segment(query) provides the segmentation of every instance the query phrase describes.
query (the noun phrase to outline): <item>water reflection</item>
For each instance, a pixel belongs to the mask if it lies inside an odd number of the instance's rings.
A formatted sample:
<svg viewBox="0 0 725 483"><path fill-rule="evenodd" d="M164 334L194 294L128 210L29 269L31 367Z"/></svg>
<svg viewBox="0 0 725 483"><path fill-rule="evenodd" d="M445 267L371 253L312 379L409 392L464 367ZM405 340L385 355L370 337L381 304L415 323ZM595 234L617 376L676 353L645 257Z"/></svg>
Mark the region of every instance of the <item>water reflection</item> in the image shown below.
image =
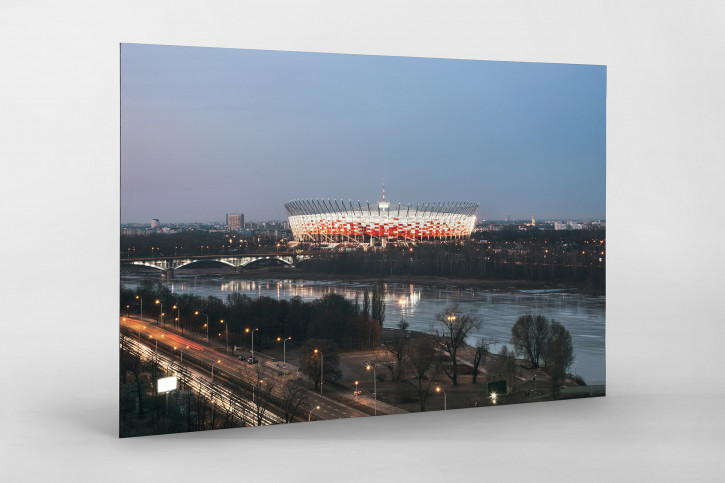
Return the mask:
<svg viewBox="0 0 725 483"><path fill-rule="evenodd" d="M394 327L403 315L412 330L429 331L436 315L452 304L458 304L461 310L475 314L482 320L482 328L469 336L469 343L480 337L490 337L496 342L493 349L497 351L501 345L509 343L511 328L519 316L528 313L542 314L561 323L571 332L575 351L577 372L592 384L605 382L605 296L588 296L562 291L531 290L507 293L449 286L418 286L414 284L386 283L384 287L386 308L385 327ZM159 277L158 281L177 294L194 294L202 296L213 296L224 299L234 291L253 297L267 296L280 301L297 297L309 302L331 292L354 300L357 296L362 304L364 290L372 287L372 283L338 281L262 280L231 280L214 277L178 276L170 280ZM147 275L125 272L121 276L121 284L134 289Z"/></svg>

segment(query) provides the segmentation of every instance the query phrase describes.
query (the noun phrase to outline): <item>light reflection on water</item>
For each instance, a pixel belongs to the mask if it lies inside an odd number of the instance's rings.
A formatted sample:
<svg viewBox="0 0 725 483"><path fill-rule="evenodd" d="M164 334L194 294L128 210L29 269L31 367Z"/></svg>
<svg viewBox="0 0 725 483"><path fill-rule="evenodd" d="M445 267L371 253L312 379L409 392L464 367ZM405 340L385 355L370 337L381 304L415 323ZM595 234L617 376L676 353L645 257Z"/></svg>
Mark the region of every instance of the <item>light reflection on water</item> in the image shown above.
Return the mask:
<svg viewBox="0 0 725 483"><path fill-rule="evenodd" d="M387 283L385 287L386 314L385 327L394 327L403 315L412 330L429 331L436 315L452 304L458 304L461 310L477 315L483 323L481 329L469 335L469 344L479 337L493 338L496 343L493 348L496 352L502 344L509 344L511 328L519 316L528 313L541 314L562 323L571 333L575 351L576 371L590 384L605 382L605 297L583 295L561 291L543 291L496 292L450 286L418 286L414 284ZM166 286L174 293L217 297L223 299L235 291L253 297L267 296L279 300L287 300L298 296L305 301L310 301L332 293L354 300L357 295L362 306L363 291L373 285L369 282L285 280L230 280L219 277L197 277L190 275L175 277L169 280L157 276L151 278ZM121 284L133 289L150 275L127 272L121 272Z"/></svg>

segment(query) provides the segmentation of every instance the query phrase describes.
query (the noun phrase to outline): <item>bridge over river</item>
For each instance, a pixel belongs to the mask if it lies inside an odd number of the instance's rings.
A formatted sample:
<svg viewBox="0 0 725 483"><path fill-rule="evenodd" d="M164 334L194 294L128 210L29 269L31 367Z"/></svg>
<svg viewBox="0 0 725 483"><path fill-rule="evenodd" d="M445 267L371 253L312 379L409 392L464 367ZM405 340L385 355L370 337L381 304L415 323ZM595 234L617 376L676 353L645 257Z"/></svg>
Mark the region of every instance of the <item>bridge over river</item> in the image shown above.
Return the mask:
<svg viewBox="0 0 725 483"><path fill-rule="evenodd" d="M261 253L238 255L211 255L189 256L166 256L139 258L121 258L121 264L151 267L164 271L172 271L199 262L217 262L228 265L235 268L240 268L255 262L270 260L277 260L290 266L294 266L301 261L322 255L317 252L276 252L274 253Z"/></svg>

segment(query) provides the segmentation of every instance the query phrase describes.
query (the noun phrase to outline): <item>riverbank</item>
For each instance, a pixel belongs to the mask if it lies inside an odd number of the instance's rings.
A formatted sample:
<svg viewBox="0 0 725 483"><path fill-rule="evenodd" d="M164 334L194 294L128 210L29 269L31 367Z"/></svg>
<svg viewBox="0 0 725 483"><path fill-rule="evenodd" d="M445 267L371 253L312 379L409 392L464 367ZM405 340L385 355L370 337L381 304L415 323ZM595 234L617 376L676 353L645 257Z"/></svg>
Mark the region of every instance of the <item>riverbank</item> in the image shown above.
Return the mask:
<svg viewBox="0 0 725 483"><path fill-rule="evenodd" d="M423 286L434 287L446 286L512 293L529 290L544 291L562 291L594 296L606 296L604 289L576 285L557 282L549 283L538 281L516 280L497 280L467 279L420 275L399 275L373 276L365 274L335 274L307 271L302 269L286 267L260 267L241 271L226 268L178 269L174 275L199 276L220 276L225 280L263 280L268 279L291 280L327 281L331 280L348 282L371 283L378 282L404 284L410 283ZM156 269L133 269L140 273L159 274Z"/></svg>

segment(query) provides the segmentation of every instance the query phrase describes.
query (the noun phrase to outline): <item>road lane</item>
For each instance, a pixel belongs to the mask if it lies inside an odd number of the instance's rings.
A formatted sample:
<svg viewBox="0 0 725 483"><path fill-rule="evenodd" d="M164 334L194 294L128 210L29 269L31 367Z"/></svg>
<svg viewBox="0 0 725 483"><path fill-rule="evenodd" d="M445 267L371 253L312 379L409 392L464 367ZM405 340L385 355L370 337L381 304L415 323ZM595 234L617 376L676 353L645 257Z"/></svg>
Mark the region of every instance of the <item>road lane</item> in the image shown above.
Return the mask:
<svg viewBox="0 0 725 483"><path fill-rule="evenodd" d="M205 345L164 329L160 326L133 318L120 317L121 327L126 328L130 336L136 335L138 341L155 350L157 342L161 350L165 349L178 355L180 364L188 358L192 359L203 366L210 368L209 376L211 376L211 366L214 365L214 373L225 372L251 386L267 390L277 399L284 401L284 383L288 380L270 371L258 364L251 365L236 358L216 351ZM306 403L311 409L320 406L320 410L313 410L313 416L317 419L338 419L369 416L369 415L311 390L306 389ZM267 381L260 384L260 380Z"/></svg>

